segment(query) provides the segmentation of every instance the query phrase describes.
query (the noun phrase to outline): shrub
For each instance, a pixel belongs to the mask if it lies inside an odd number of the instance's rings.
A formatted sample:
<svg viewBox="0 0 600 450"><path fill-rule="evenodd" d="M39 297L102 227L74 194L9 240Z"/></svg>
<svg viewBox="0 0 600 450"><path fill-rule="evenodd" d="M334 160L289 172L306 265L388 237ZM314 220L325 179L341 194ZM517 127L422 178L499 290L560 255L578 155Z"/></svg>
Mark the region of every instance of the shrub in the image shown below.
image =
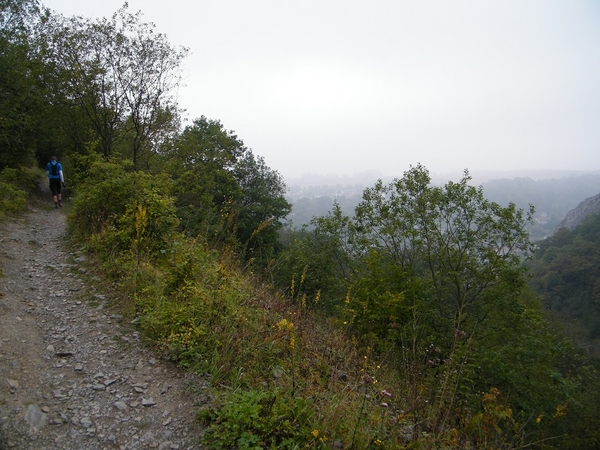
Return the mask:
<svg viewBox="0 0 600 450"><path fill-rule="evenodd" d="M25 209L26 205L26 196L20 182L21 177L20 175L22 171L18 169L6 168L0 173L0 215L4 215L21 211Z"/></svg>
<svg viewBox="0 0 600 450"><path fill-rule="evenodd" d="M25 192L16 188L11 184L0 182L0 215L5 215L11 213L15 213L24 210L26 206Z"/></svg>
<svg viewBox="0 0 600 450"><path fill-rule="evenodd" d="M210 444L210 448L217 449L231 449L233 444L237 449L274 449L325 448L324 441L320 439L318 431L311 426L311 418L313 414L310 403L306 399L290 397L277 391L236 391L224 399L224 405L219 409L208 409L200 411L199 418L210 426L204 435L203 440L205 444Z"/></svg>
<svg viewBox="0 0 600 450"><path fill-rule="evenodd" d="M169 196L170 180L164 175L152 176L144 173L128 171L127 162L105 162L92 159L87 170L88 177L80 187L75 197L73 210L70 220L71 231L88 241L100 253L110 252L114 257L123 252L129 252L139 260L141 255L154 256L165 253L178 222L176 218L172 200Z"/></svg>

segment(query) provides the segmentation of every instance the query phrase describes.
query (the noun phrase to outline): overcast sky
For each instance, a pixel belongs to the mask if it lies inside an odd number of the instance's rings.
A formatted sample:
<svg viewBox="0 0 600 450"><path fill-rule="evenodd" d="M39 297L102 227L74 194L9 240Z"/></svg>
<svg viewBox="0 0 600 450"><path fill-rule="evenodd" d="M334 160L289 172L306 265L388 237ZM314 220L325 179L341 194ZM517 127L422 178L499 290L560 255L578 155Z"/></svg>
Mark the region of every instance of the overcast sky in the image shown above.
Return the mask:
<svg viewBox="0 0 600 450"><path fill-rule="evenodd" d="M143 11L143 20L155 23L157 31L166 34L173 45L189 47L190 53L183 65L186 86L179 91L178 100L191 120L202 115L219 120L228 130L232 130L270 166L288 179L309 173L349 175L371 170L395 177L420 161L435 174L468 168L474 173L485 170L543 169L600 170L600 1L552 0L455 1L345 0L129 0L130 12ZM41 0L44 5L64 15L110 16L123 5L122 1Z"/></svg>

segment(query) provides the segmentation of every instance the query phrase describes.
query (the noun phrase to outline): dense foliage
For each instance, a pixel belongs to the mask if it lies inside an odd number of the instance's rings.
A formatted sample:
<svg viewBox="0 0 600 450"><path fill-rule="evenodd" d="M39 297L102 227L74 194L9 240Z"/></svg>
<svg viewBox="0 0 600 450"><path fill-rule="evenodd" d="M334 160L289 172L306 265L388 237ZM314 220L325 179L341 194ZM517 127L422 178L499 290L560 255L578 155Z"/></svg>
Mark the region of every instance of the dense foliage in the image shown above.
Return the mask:
<svg viewBox="0 0 600 450"><path fill-rule="evenodd" d="M30 166L34 161L35 150L40 141L39 137L42 118L37 112L43 103L41 94L36 85L36 77L39 73L39 66L32 57L33 45L29 38L36 17L39 12L37 2L33 0L1 0L0 6L0 171L7 167L16 168L20 166Z"/></svg>
<svg viewBox="0 0 600 450"><path fill-rule="evenodd" d="M0 0L0 111L0 199L5 209L23 207L35 157L41 168L52 153L64 160L73 194L69 218L70 233L96 257L103 274L119 287L120 308L165 357L210 377L218 399L198 414L206 426L206 448L598 448L597 420L600 389L596 364L553 329L527 283L528 273L523 263L534 250L526 230L534 211L488 201L482 189L471 186L467 171L461 181L433 187L427 168L418 165L387 185L380 182L366 189L350 218L337 203L329 213L313 218L311 229L285 230L282 222L290 211L283 178L217 120L199 117L182 130L173 93L179 82L178 67L187 50L172 47L166 38L124 7L109 19L64 18L40 7L35 0ZM553 309L582 305L581 315L592 321L597 310L597 224L592 219L576 233L560 233L542 246L534 265L538 288L553 292L543 300Z"/></svg>
<svg viewBox="0 0 600 450"><path fill-rule="evenodd" d="M226 130L220 122L201 117L185 128L170 148L166 149L162 155L162 170L169 172L175 181L174 191L178 213L182 220L182 229L189 235L202 235L212 243L237 243L238 250L246 259L257 258L264 263L271 257L278 240L277 232L283 225L282 221L291 209L285 198L285 184L281 176L267 166L263 158L255 156L233 132Z"/></svg>
<svg viewBox="0 0 600 450"><path fill-rule="evenodd" d="M564 227L551 237L539 243L539 248L531 265L534 276L532 283L533 288L541 297L545 307L564 323L575 338L581 342L590 345L594 354L600 355L598 344L600 340L600 215L590 215L581 225L570 231Z"/></svg>

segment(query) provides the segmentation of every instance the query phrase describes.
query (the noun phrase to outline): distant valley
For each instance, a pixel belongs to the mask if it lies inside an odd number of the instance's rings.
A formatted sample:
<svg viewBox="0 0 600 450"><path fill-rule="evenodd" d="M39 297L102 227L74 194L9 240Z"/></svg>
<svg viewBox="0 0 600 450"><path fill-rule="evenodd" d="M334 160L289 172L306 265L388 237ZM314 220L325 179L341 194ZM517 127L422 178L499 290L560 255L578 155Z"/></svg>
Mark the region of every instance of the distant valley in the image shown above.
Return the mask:
<svg viewBox="0 0 600 450"><path fill-rule="evenodd" d="M534 223L528 228L533 241L538 241L550 236L554 233L566 214L584 200L600 193L600 172L544 171L490 172L479 172L471 174L473 185L481 185L487 198L504 206L513 201L519 208L528 208L529 204L533 204L536 210ZM336 200L345 214L352 215L355 207L361 200L363 189L372 186L379 178L386 183L392 181L394 177L387 177L375 172L366 172L350 176L320 175L307 174L300 178L287 180L289 190L287 197L293 207L288 219L293 227L298 228L309 223L314 216L320 217L327 214ZM444 184L449 180L458 180L461 174L431 174L435 184Z"/></svg>

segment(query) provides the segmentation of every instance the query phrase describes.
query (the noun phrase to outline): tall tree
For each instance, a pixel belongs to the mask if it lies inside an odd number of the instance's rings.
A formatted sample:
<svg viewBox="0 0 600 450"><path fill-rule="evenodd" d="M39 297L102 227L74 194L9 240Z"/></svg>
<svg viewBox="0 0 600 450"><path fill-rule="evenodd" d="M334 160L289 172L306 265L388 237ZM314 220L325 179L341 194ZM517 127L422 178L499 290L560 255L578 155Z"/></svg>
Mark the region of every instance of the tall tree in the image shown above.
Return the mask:
<svg viewBox="0 0 600 450"><path fill-rule="evenodd" d="M362 203L356 209L356 231L354 242L361 252L376 251L392 264L426 280L434 300L441 314L454 319L452 330L479 323L510 292L518 293L525 285L525 272L521 263L521 258L532 253L533 248L525 228L533 213L517 209L514 204L504 207L485 199L482 189L469 185L470 178L467 171L459 183L449 182L443 187L432 186L428 171L421 165L414 167L388 186L379 183L373 188L365 190Z"/></svg>
<svg viewBox="0 0 600 450"><path fill-rule="evenodd" d="M165 152L165 165L176 181L176 202L183 226L190 234L202 233L213 240L223 240L231 238L238 244L243 246L247 257L270 254L277 242L277 231L282 225L281 220L289 213L290 207L284 196L286 187L280 175L268 167L263 158L254 155L234 132L227 129L218 121L201 116L184 130L171 149Z"/></svg>
<svg viewBox="0 0 600 450"><path fill-rule="evenodd" d="M237 227L236 234L245 247L246 257L255 257L264 260L272 255L278 241L277 231L283 226L281 220L289 214L291 206L285 198L286 186L280 174L267 166L263 158L253 154L249 149L238 161L233 170L233 174L242 194L236 199L237 219Z"/></svg>
<svg viewBox="0 0 600 450"><path fill-rule="evenodd" d="M232 170L238 159L248 150L241 139L231 131L227 130L218 120L212 120L203 116L194 120L192 124L186 127L170 148L164 151L164 166L175 179L176 206L182 220L181 224L187 233L194 235L200 233L212 240L223 240L227 222L232 222L233 212L233 199L240 195L239 189L233 176Z"/></svg>
<svg viewBox="0 0 600 450"><path fill-rule="evenodd" d="M32 163L35 149L35 115L36 107L39 103L33 72L34 65L31 61L31 44L29 40L29 35L39 12L37 0L0 0L0 171L6 166L15 167Z"/></svg>
<svg viewBox="0 0 600 450"><path fill-rule="evenodd" d="M154 32L155 25L141 22L141 13L134 14L128 13L126 4L109 19L104 18L95 20L78 17L66 18L46 11L39 28L40 53L46 65L54 70L52 76L48 78L49 83L55 87L51 100L59 103L69 102L78 107L88 118L100 144L100 151L106 156L111 156L118 150L121 155L132 158L135 167L139 168L145 153L163 140L165 135L173 132L172 122L178 118L178 109L174 94L181 81L178 65L187 53L186 49L172 47L165 35Z"/></svg>

